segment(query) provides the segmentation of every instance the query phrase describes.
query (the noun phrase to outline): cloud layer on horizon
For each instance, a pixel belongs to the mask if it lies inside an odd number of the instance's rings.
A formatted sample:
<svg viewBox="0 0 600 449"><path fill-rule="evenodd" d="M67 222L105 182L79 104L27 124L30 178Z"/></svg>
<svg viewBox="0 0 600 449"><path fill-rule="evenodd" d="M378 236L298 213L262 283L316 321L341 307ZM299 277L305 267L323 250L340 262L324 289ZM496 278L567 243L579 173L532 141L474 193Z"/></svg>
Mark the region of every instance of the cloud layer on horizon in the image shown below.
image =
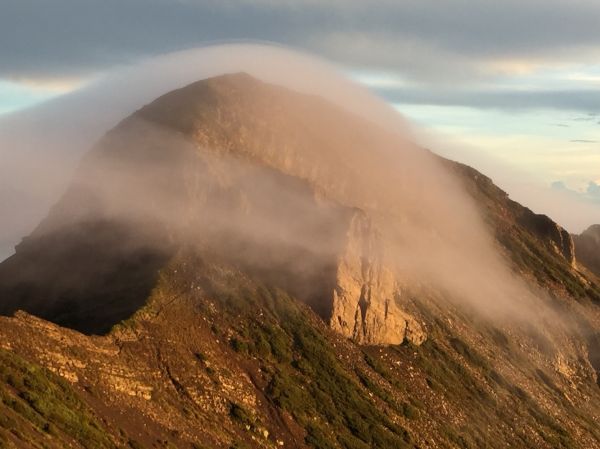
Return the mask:
<svg viewBox="0 0 600 449"><path fill-rule="evenodd" d="M557 181L552 184L552 188L559 191L564 192L574 197L584 201L595 203L600 205L600 182L590 181L587 187L584 191L580 191L572 189L566 186L564 182L560 181Z"/></svg>

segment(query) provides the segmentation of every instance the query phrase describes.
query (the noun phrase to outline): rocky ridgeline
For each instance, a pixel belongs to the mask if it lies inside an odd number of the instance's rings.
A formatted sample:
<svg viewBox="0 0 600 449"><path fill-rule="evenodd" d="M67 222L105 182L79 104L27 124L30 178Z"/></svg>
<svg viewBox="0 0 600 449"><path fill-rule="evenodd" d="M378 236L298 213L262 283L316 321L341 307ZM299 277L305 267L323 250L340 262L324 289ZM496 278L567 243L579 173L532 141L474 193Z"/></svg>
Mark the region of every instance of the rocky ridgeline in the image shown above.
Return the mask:
<svg viewBox="0 0 600 449"><path fill-rule="evenodd" d="M383 237L389 204L377 189L365 196L360 172L380 173L382 161L359 158L370 145L384 146L389 139L369 124L318 99L270 86L239 74L200 82L161 97L118 125L85 160L71 188L36 231L0 267L0 313L12 315L17 308L29 311L0 319L0 361L12 361L12 371L0 362L0 447L163 448L421 448L460 447L582 449L598 447L600 347L598 334L600 290L591 274L574 270L573 241L560 226L516 203L477 170L447 161L460 175L517 272L539 284L560 314L560 323L540 312L541 324L486 320L457 307L432 287L405 282L396 272ZM578 258L590 266L600 232L595 227L574 240ZM78 396L98 419L70 413ZM109 168L111 184L98 175ZM393 180L406 181L407 168Z"/></svg>
<svg viewBox="0 0 600 449"><path fill-rule="evenodd" d="M544 246L562 258L571 268L576 269L576 257L575 244L572 236L563 228L549 217L542 214L537 214L528 208L510 199L507 193L494 184L492 180L475 169L466 165L446 160L446 166L459 173L468 191L475 199L486 215L493 218L493 222L500 232L506 231L516 223Z"/></svg>
<svg viewBox="0 0 600 449"><path fill-rule="evenodd" d="M402 308L402 286L389 265L370 206L374 197L365 196L359 181L361 169L377 172L386 161L363 157L365 145L377 145L387 151L395 151L390 138L381 130L314 97L308 97L257 81L244 74L235 74L198 82L170 93L145 106L108 133L82 165L77 180L45 220L8 261L0 265L0 313L11 313L20 308L55 322L91 333L103 333L143 305L161 270L191 233L199 251L218 252L287 290L311 306L333 329L363 345L399 344L407 340L418 345L427 337L418 321ZM509 224L516 222L575 269L575 250L572 236L549 218L535 213L510 200L491 180L469 167L453 164L472 185L475 197L486 195L490 210L501 223L500 211L507 211ZM593 240L583 236L578 253L588 263L593 265ZM104 169L108 171L113 185L106 187Z"/></svg>
<svg viewBox="0 0 600 449"><path fill-rule="evenodd" d="M561 256L575 269L576 263L575 245L572 236L563 228L545 215L535 214L531 213L522 215L522 224L550 246L557 254Z"/></svg>

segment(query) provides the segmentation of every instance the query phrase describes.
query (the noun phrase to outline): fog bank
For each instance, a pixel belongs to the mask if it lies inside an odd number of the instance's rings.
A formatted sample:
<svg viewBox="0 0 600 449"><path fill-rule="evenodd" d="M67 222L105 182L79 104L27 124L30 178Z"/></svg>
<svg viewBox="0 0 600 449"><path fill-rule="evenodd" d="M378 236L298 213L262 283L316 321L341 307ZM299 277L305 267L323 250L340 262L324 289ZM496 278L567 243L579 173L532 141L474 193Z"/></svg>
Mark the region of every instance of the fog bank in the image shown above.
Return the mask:
<svg viewBox="0 0 600 449"><path fill-rule="evenodd" d="M279 242L300 254L332 255L338 248L322 225L329 223L332 229L342 229L335 207L358 208L370 216L385 248L385 260L402 283L428 285L493 316L516 313L523 315L535 309L534 298L523 282L515 277L500 254L472 199L463 191L460 181L447 171L434 156L418 147L403 119L385 103L337 73L333 67L311 57L278 47L247 45L225 45L167 55L112 74L81 91L9 119L2 125L2 148L4 193L0 214L13 218L0 226L5 248L33 228L73 178L73 171L80 158L106 131L132 112L166 92L214 75L243 71L263 81L312 95L309 99L295 93L274 95L272 99L259 95L264 90L268 97L274 88L253 85L254 97L239 93L239 104L247 109L239 124L218 117L215 110L206 120L223 131L224 141L202 140L202 133L183 134L169 123L168 109L140 114L122 135L117 131L103 139L75 176L75 194L91 192L92 201L66 203L76 206L44 223L37 232L50 232L89 209L118 220L164 222L183 238L202 239L208 229L229 230L222 245L229 244L233 235L258 244L253 248L269 248ZM289 177L302 180L331 203L325 216L298 213L309 209L305 191L291 186ZM259 206L260 214L240 214L250 197ZM284 179L248 164L244 156L284 175ZM255 250L253 263L267 267L274 261ZM237 152L223 157L224 149L234 146ZM293 222L302 233L285 229ZM334 105L319 103L322 96ZM218 252L221 241L211 242ZM230 142L251 142L236 146Z"/></svg>

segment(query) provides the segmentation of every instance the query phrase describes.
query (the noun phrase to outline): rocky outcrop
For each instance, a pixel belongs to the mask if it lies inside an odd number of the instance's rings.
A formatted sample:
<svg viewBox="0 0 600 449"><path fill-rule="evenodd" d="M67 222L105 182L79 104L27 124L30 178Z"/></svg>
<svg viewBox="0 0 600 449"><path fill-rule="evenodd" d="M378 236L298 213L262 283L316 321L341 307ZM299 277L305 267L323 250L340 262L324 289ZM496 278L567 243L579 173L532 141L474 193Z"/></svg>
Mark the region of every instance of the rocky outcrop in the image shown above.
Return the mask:
<svg viewBox="0 0 600 449"><path fill-rule="evenodd" d="M600 225L596 224L591 226L580 235L573 236L575 247L576 259L597 275L600 276Z"/></svg>
<svg viewBox="0 0 600 449"><path fill-rule="evenodd" d="M530 211L530 214L524 214L522 218L522 224L535 234L558 254L562 256L572 267L575 267L576 260L575 255L575 246L571 235L559 225L545 215L535 214Z"/></svg>
<svg viewBox="0 0 600 449"><path fill-rule="evenodd" d="M426 337L422 328L414 318L400 309L396 301L401 294L400 287L391 270L386 266L384 253L371 222L365 214L358 212L352 218L348 232L348 239L344 253L340 255L336 276L336 285L333 295L332 315L329 322L333 329L361 344L375 345L388 344L400 344L407 340L417 345L422 343Z"/></svg>
<svg viewBox="0 0 600 449"><path fill-rule="evenodd" d="M451 169L459 174L461 179L470 195L474 198L481 209L488 216L493 217L493 221L500 230L499 235L503 233L511 233L510 229L515 223L519 225L520 229L528 232L531 236L545 247L565 260L572 269L576 267L575 249L573 240L570 234L548 216L536 213L511 199L507 193L494 184L492 180L475 169L463 164L443 159L443 163ZM499 240L506 241L506 237Z"/></svg>

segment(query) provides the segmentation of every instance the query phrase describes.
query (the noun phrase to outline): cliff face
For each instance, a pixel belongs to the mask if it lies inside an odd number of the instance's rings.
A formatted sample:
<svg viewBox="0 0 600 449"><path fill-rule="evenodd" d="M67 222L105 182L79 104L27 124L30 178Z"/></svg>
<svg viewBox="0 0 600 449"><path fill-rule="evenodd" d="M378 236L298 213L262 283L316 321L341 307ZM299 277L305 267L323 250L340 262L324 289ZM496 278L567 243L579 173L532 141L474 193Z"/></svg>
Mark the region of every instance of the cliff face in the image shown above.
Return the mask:
<svg viewBox="0 0 600 449"><path fill-rule="evenodd" d="M421 344L427 336L417 321L410 315L401 309L400 300L402 293L402 287L391 271L386 265L384 249L370 220L362 213L357 213L351 220L345 249L338 262L330 323L332 328L359 343L374 345L387 344L400 344L407 341L417 345Z"/></svg>
<svg viewBox="0 0 600 449"><path fill-rule="evenodd" d="M545 215L541 215L530 213L523 213L521 221L522 225L531 231L544 241L559 255L563 257L572 267L576 267L575 247L573 239L569 233L559 225Z"/></svg>

